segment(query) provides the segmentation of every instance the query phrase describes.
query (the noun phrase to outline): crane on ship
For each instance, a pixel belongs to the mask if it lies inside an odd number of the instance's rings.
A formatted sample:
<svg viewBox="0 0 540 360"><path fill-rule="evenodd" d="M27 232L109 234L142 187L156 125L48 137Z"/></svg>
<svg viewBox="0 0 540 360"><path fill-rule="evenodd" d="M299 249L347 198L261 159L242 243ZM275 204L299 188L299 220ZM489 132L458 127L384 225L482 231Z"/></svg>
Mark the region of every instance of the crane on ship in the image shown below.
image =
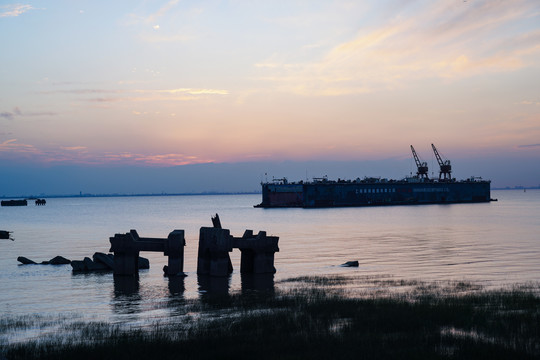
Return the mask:
<svg viewBox="0 0 540 360"><path fill-rule="evenodd" d="M440 168L439 177L439 181L450 181L451 179L451 165L450 160L446 159L443 160L441 156L437 150L434 144L431 144L434 153Z"/></svg>
<svg viewBox="0 0 540 360"><path fill-rule="evenodd" d="M421 162L413 146L411 144L411 149L417 168L417 176L421 179L428 179L428 169L427 162Z"/></svg>

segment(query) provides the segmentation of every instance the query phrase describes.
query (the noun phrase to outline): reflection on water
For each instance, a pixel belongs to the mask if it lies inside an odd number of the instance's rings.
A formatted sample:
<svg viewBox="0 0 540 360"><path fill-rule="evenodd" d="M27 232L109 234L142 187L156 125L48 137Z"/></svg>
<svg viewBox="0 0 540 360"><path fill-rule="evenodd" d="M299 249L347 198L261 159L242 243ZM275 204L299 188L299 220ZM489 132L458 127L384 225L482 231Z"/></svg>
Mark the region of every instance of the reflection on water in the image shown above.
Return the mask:
<svg viewBox="0 0 540 360"><path fill-rule="evenodd" d="M119 298L138 296L139 292L140 284L140 280L138 275L134 276L113 276L114 282L114 297L118 299Z"/></svg>
<svg viewBox="0 0 540 360"><path fill-rule="evenodd" d="M274 293L274 273L264 274L257 274L241 273L241 290L243 294L254 291L270 293Z"/></svg>
<svg viewBox="0 0 540 360"><path fill-rule="evenodd" d="M168 282L168 286L170 294L172 297L176 297L181 296L184 294L185 290L185 277L183 276L169 276L168 278L167 276Z"/></svg>
<svg viewBox="0 0 540 360"><path fill-rule="evenodd" d="M113 276L114 287L113 298L113 311L118 314L136 314L141 312L141 301L142 299L139 291L140 289L140 280L138 275L136 276Z"/></svg>
<svg viewBox="0 0 540 360"><path fill-rule="evenodd" d="M204 301L217 297L225 297L229 295L229 291L231 280L231 275L221 277L206 275L197 275L197 279L200 299Z"/></svg>
<svg viewBox="0 0 540 360"><path fill-rule="evenodd" d="M199 291L199 296L201 300L208 300L214 298L220 298L228 296L230 291L232 275L220 277L205 275L197 275L197 279ZM274 273L264 274L260 274L240 273L241 288L241 293L244 294L254 292L262 292L270 294L274 292Z"/></svg>
<svg viewBox="0 0 540 360"><path fill-rule="evenodd" d="M151 300L148 298L142 296L155 295L146 291L141 292L141 280L139 276L113 276L114 291L112 293L114 308L115 313L134 313L139 311L139 302ZM199 298L202 300L206 299L227 297L231 291L231 287L232 275L221 277L206 275L196 275L197 281ZM246 274L242 273L240 277L241 284L240 288L242 293L256 292L273 293L275 289L274 274ZM169 298L176 300L183 299L186 289L184 276L164 277L169 293Z"/></svg>

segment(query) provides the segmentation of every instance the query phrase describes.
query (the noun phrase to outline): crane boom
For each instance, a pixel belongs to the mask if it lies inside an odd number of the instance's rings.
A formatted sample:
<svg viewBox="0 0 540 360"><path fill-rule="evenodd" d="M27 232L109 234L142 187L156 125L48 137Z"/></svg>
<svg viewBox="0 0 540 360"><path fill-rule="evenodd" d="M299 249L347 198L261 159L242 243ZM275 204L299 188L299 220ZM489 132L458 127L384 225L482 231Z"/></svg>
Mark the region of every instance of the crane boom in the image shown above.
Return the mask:
<svg viewBox="0 0 540 360"><path fill-rule="evenodd" d="M417 168L417 176L422 179L428 179L428 169L427 162L421 162L413 146L411 145L410 144L411 149Z"/></svg>
<svg viewBox="0 0 540 360"><path fill-rule="evenodd" d="M451 165L450 160L443 160L441 157L434 144L431 144L434 153L440 168L439 178L440 182L442 180L451 180Z"/></svg>

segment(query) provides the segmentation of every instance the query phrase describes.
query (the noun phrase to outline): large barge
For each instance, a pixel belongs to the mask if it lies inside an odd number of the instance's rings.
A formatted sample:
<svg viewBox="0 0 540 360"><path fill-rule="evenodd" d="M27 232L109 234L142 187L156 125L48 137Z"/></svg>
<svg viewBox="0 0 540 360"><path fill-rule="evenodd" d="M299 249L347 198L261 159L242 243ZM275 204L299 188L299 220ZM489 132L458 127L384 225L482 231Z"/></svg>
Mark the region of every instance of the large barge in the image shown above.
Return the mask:
<svg viewBox="0 0 540 360"><path fill-rule="evenodd" d="M438 204L457 203L475 203L491 201L490 192L490 181L474 177L464 180L457 180L451 177L451 166L449 160L443 160L434 145L431 144L441 169L438 179L429 179L427 163L420 161L412 145L411 148L418 170L416 175L399 180L393 180L377 178L367 178L352 180L339 180L335 181L324 178L317 178L310 181L289 182L286 178L276 179L271 182L262 183L262 202L255 207L269 208L284 207L301 207L306 208L390 205Z"/></svg>

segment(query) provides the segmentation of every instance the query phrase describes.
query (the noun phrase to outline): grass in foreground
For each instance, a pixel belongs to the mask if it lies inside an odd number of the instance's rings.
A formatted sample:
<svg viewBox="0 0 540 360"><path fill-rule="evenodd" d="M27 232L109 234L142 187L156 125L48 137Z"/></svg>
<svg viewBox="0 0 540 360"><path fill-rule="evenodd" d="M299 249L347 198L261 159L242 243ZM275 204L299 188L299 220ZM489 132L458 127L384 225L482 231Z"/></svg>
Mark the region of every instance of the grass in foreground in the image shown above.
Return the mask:
<svg viewBox="0 0 540 360"><path fill-rule="evenodd" d="M79 323L70 325L51 339L7 345L2 354L8 359L134 359L145 358L168 359L222 359L227 358L288 359L309 358L313 359L368 358L463 359L514 359L540 358L540 299L533 290L527 288L486 291L462 282L453 284L430 284L415 282L400 283L410 288L407 292L387 293L383 296L360 296L352 298L331 287L354 280L343 278L309 277L288 280L299 283L299 287L270 294L254 293L249 296L238 294L190 305L199 308L202 313L211 316L187 317L167 325L155 324L149 329L127 329L103 323ZM401 286L389 280L385 280L387 286Z"/></svg>

